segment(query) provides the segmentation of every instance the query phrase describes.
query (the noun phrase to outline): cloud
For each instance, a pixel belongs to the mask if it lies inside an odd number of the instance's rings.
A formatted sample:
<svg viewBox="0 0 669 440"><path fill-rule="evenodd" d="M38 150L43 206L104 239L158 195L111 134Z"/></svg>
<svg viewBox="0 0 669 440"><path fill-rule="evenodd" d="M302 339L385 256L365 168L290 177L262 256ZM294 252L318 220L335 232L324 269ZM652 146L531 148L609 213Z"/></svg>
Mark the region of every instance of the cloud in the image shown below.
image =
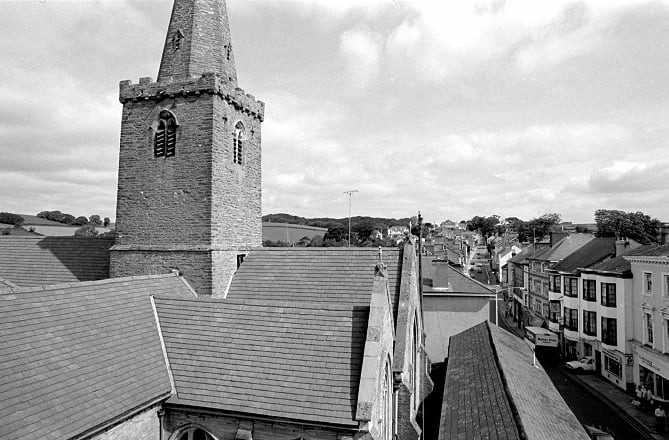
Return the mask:
<svg viewBox="0 0 669 440"><path fill-rule="evenodd" d="M341 56L345 65L345 69L351 85L351 90L358 90L368 87L376 78L379 72L381 59L381 50L380 43L377 36L369 32L355 29L346 32L341 35L339 48Z"/></svg>
<svg viewBox="0 0 669 440"><path fill-rule="evenodd" d="M661 190L666 190L667 186L665 182L669 181L669 160L662 159L655 162L614 161L608 166L593 171L588 180L588 187L583 189L588 189L595 193L633 193L638 194Z"/></svg>

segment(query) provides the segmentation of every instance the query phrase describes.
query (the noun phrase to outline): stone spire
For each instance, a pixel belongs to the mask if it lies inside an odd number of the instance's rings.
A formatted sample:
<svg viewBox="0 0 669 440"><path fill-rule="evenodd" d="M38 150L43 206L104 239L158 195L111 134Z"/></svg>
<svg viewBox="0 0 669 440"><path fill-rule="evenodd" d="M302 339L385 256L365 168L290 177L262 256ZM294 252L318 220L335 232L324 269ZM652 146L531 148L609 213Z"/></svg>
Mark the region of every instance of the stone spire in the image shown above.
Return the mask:
<svg viewBox="0 0 669 440"><path fill-rule="evenodd" d="M158 78L158 82L173 82L201 76L203 73L214 72L223 81L237 87L237 79L226 7L225 0L175 0L165 42Z"/></svg>

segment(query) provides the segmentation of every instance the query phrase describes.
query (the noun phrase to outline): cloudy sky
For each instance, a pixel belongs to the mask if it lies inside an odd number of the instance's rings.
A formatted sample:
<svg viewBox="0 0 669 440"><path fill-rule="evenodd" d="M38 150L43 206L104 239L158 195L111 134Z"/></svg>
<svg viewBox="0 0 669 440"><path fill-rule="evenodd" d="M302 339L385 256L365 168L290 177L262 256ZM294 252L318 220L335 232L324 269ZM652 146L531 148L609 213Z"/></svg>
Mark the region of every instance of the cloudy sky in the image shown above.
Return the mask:
<svg viewBox="0 0 669 440"><path fill-rule="evenodd" d="M521 1L281 0L228 0L228 8L240 87L267 103L263 129L263 213L343 217L348 214L347 190L359 190L353 197L353 215L404 217L422 211L427 221L459 220L478 215L516 216L526 220L553 211L571 222L591 222L596 208L640 211L669 222L669 2L602 1L598 2ZM118 81L148 76L156 77L172 4L170 0L124 1L0 0L0 210L30 214L54 208L76 215L100 214L114 219L121 107L118 101Z"/></svg>

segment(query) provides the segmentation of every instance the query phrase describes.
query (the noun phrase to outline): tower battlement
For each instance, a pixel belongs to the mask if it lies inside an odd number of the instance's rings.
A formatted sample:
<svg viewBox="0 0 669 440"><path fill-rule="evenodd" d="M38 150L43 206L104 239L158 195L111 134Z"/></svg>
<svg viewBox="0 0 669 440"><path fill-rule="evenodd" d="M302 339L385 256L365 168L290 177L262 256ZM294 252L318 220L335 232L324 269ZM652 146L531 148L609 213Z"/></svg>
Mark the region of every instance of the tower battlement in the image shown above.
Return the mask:
<svg viewBox="0 0 669 440"><path fill-rule="evenodd" d="M217 73L203 73L200 77L186 79L175 82L155 82L149 77L140 78L139 83L134 84L129 80L119 81L119 101L124 104L130 101L154 100L159 101L165 98L174 98L178 96L198 96L205 94L218 95L237 110L252 116L262 122L264 118L265 102L256 99L253 95L247 93L242 89L220 78Z"/></svg>

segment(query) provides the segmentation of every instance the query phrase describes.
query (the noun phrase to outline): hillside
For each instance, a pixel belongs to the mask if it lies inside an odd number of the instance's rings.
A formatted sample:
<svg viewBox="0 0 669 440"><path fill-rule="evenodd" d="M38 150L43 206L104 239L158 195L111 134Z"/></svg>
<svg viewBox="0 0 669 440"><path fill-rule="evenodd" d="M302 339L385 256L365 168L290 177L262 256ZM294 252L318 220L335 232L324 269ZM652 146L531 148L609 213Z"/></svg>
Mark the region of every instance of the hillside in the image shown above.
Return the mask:
<svg viewBox="0 0 669 440"><path fill-rule="evenodd" d="M325 228L344 227L348 227L348 218L330 218L326 217L314 218L308 218L296 216L284 213L279 213L275 214L269 214L262 217L263 222L285 223L312 226ZM408 226L411 220L409 217L399 219L362 216L351 217L351 228L364 225L369 225L376 229L383 230L390 226L399 225Z"/></svg>

